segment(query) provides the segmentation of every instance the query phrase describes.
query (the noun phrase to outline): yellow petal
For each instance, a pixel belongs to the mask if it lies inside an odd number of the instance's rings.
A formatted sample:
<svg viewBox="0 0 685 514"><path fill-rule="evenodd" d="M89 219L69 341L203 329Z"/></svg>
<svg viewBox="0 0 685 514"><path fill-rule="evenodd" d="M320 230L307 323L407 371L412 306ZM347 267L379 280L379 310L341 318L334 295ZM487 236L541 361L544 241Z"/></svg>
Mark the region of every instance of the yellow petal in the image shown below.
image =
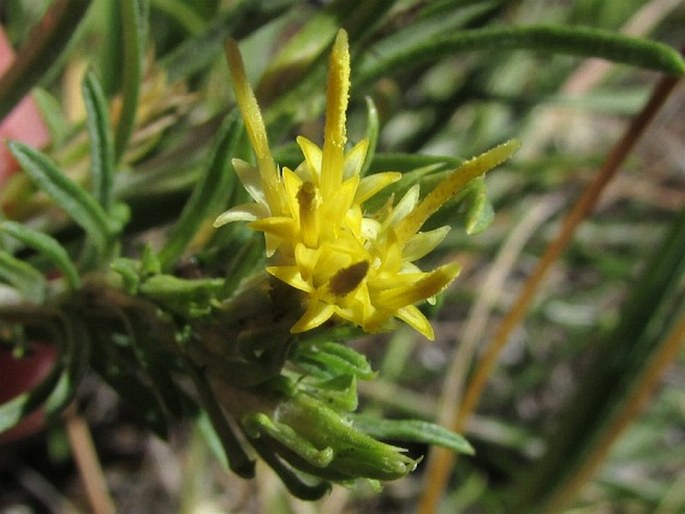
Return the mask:
<svg viewBox="0 0 685 514"><path fill-rule="evenodd" d="M293 217L299 220L299 209L300 207L297 199L297 195L303 183L300 177L295 173L287 168L284 168L282 174L283 184L286 196L286 200L289 210L289 214Z"/></svg>
<svg viewBox="0 0 685 514"><path fill-rule="evenodd" d="M450 229L448 225L426 232L420 232L412 236L406 243L403 250L403 256L406 261L412 262L428 254L442 242Z"/></svg>
<svg viewBox="0 0 685 514"><path fill-rule="evenodd" d="M404 219L413 212L417 205L419 200L420 190L419 185L415 184L407 191L399 202L393 207L391 212L383 222L383 227L386 228L390 226L397 225Z"/></svg>
<svg viewBox="0 0 685 514"><path fill-rule="evenodd" d="M270 216L270 217L259 219L249 224L252 229L264 232L286 240L293 240L296 229L294 220L289 217L282 217Z"/></svg>
<svg viewBox="0 0 685 514"><path fill-rule="evenodd" d="M298 244L295 248L294 255L296 263L304 280L311 281L313 271L319 259L321 252L321 248L313 249L308 248L303 244Z"/></svg>
<svg viewBox="0 0 685 514"><path fill-rule="evenodd" d="M367 139L363 139L358 143L345 155L343 169L343 179L346 179L354 175L358 175L360 172L365 159L369 144Z"/></svg>
<svg viewBox="0 0 685 514"><path fill-rule="evenodd" d="M299 333L314 329L322 324L332 317L336 310L334 306L329 304L316 301L312 301L303 316L290 329L291 333Z"/></svg>
<svg viewBox="0 0 685 514"><path fill-rule="evenodd" d="M402 176L402 174L398 172L383 172L367 176L362 178L356 192L355 203L361 204L391 184L399 180Z"/></svg>
<svg viewBox="0 0 685 514"><path fill-rule="evenodd" d="M396 314L396 317L400 319L409 325L430 340L434 340L434 331L430 323L420 310L416 307L412 305L399 309Z"/></svg>
<svg viewBox="0 0 685 514"><path fill-rule="evenodd" d="M258 168L240 159L235 158L231 161L238 176L245 189L248 193L255 201L266 205L266 200L262 186L260 173Z"/></svg>
<svg viewBox="0 0 685 514"><path fill-rule="evenodd" d="M333 235L337 235L337 228L341 226L347 212L352 206L359 181L359 176L355 175L341 184L332 196L326 197L322 195L322 215L324 219L322 221L331 224L333 229Z"/></svg>
<svg viewBox="0 0 685 514"><path fill-rule="evenodd" d="M302 152L309 170L310 178L316 185L320 185L320 178L322 155L322 150L314 143L302 136L299 136L295 139Z"/></svg>
<svg viewBox="0 0 685 514"><path fill-rule="evenodd" d="M460 270L460 266L454 262L440 267L433 271L410 287L402 287L385 290L379 292L376 298L377 304L383 307L383 309L394 312L403 307L417 303L437 294L445 288L458 274Z"/></svg>
<svg viewBox="0 0 685 514"><path fill-rule="evenodd" d="M226 224L237 221L247 221L252 222L256 220L270 215L269 211L263 205L255 203L251 203L249 204L244 204L232 207L232 208L220 214L213 223L213 227L220 227Z"/></svg>
<svg viewBox="0 0 685 514"><path fill-rule="evenodd" d="M271 275L296 289L309 293L314 291L313 286L303 279L297 266L267 266L266 271Z"/></svg>

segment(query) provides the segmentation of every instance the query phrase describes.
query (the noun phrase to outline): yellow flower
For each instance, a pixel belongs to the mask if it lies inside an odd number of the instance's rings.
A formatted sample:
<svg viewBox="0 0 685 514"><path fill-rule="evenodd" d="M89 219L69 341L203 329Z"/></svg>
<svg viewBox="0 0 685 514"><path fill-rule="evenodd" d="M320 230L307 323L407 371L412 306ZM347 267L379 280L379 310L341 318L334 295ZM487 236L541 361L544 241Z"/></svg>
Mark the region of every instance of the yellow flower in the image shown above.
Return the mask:
<svg viewBox="0 0 685 514"><path fill-rule="evenodd" d="M256 167L235 158L233 163L240 179L255 202L234 207L220 215L213 224L217 227L233 221L249 221L252 228L265 234L267 254L273 260L266 272L302 292L305 299L305 312L291 329L294 334L312 329L332 318L347 320L368 332L377 332L393 318L402 320L431 340L435 336L430 323L415 305L436 295L456 277L460 266L450 263L428 272L422 271L413 263L434 249L447 234L449 226L426 232L419 231L427 219L466 184L508 158L518 147L518 142L510 141L464 163L420 201L418 186L412 187L396 205L388 205L376 213L365 213L363 203L402 176L396 172L383 172L361 178L360 173L369 143L365 139L346 152L346 115L350 83L350 59L346 32L340 29L334 44L329 63L325 128L322 148L303 137L296 138L305 159L295 170L279 169L272 157L265 128L255 96L246 78L243 64L236 42L227 41L226 51L236 97L257 161Z"/></svg>

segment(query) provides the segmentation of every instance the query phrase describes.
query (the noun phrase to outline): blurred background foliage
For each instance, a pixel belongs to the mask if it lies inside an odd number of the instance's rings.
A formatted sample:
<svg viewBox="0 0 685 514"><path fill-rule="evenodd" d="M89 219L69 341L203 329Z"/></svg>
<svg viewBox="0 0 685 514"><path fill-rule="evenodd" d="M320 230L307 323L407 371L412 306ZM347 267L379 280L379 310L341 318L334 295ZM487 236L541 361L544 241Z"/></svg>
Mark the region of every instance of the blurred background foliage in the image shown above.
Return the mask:
<svg viewBox="0 0 685 514"><path fill-rule="evenodd" d="M7 34L26 66L3 76L0 105L3 114L30 90L49 128L51 141L45 152L77 183L87 183L93 133L89 138L81 84L89 69L99 80L114 130L109 166L117 166L113 184L100 202L107 206L104 240L82 250L79 273L97 269L99 260L117 251L106 234L119 234L124 256L137 254L141 240L161 249L161 266L179 276L192 276L197 266L216 267L231 260L236 249L220 239L243 240L246 256L258 255L248 233L240 227L212 234L210 210L188 230L173 227L204 171L209 149L221 146L222 122L233 103L222 43L228 35L238 40L264 113L277 162L295 166L301 158L291 142L298 133L316 140L321 132L326 55L339 27L348 30L352 50L351 141L378 137L370 172L390 169L432 175L514 136L524 144L515 159L489 176L472 191L473 200L437 215L431 223L467 226L451 232L433 260L457 256L464 268L461 277L430 309L438 339L430 345L408 330L354 340L353 347L368 357L379 377L359 384L362 406L390 419L411 416L451 426L469 375L562 222L628 126L639 116L661 76L682 74L684 61L672 49L684 44L685 4L674 0L515 0L393 0L348 1L243 0L1 0L0 15ZM522 321L511 333L464 432L477 452L443 471L431 470L432 454L413 473L378 490L336 487L329 496L312 504L293 499L265 468L250 482L229 474L216 462L199 427L173 426L167 444L161 444L116 396L88 373L80 387L79 402L92 431L110 492L120 512L464 512L685 513L685 355L682 351L685 244L684 120L685 90L677 87L560 257L556 259ZM2 448L0 506L12 512L88 510L60 423L39 438ZM68 217L48 207L46 196L36 195L26 175L17 175L5 185L0 199L5 217L47 231L70 250L82 236ZM226 182L214 208L236 204L243 194L235 179ZM31 32L51 7L62 16L55 31ZM234 143L232 157L250 158L245 141ZM411 457L428 454L428 446L410 447ZM261 261L253 257L239 261L253 270ZM429 492L427 485L441 482L445 492ZM250 269L231 270L243 277ZM40 294L26 285L24 294Z"/></svg>

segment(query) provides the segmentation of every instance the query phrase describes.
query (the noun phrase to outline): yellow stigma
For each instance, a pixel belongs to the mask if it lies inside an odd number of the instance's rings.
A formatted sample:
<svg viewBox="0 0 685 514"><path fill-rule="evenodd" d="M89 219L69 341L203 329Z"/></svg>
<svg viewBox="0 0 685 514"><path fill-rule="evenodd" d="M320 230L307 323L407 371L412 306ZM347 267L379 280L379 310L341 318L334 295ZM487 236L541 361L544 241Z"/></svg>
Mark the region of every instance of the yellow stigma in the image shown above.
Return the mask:
<svg viewBox="0 0 685 514"><path fill-rule="evenodd" d="M270 207L278 207L277 212L281 211L283 207L278 191L278 171L269 148L267 133L255 95L247 79L243 62L236 41L229 38L224 45L228 64L233 80L233 86L237 103L242 115L251 144L256 155L264 192Z"/></svg>
<svg viewBox="0 0 685 514"><path fill-rule="evenodd" d="M510 140L484 153L465 162L435 187L403 221L396 229L398 240L405 241L412 235L416 233L432 214L453 197L467 184L472 180L481 176L506 160L521 146L517 140Z"/></svg>
<svg viewBox="0 0 685 514"><path fill-rule="evenodd" d="M346 114L350 85L350 58L346 31L340 30L337 35L329 61L326 113L321 180L321 188L325 199L342 183L344 152L346 141Z"/></svg>

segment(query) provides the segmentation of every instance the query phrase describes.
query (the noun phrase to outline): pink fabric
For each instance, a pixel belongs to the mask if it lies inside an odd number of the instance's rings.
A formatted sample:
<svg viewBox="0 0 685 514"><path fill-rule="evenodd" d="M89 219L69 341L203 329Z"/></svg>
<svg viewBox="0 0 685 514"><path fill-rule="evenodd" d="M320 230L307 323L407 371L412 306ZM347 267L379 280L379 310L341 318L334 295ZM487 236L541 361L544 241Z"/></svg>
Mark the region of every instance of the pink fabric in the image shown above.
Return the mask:
<svg viewBox="0 0 685 514"><path fill-rule="evenodd" d="M0 405L25 391L34 387L44 379L53 367L57 356L54 346L42 344L34 344L32 353L24 359L17 360L7 349L0 349ZM9 177L18 170L18 166L6 146L6 139L15 139L36 147L41 147L49 141L49 133L32 98L26 96L0 124L0 189ZM13 428L0 434L0 445L34 433L43 427L45 414L42 408L34 412ZM14 52L0 25L0 75L10 66L14 58Z"/></svg>
<svg viewBox="0 0 685 514"><path fill-rule="evenodd" d="M32 98L28 96L23 99L7 117L0 122L0 188L9 177L18 170L18 165L9 152L6 145L6 140L13 139L21 141L34 147L41 147L49 142L49 133ZM0 26L0 75L11 65L14 58L14 52L3 30Z"/></svg>

